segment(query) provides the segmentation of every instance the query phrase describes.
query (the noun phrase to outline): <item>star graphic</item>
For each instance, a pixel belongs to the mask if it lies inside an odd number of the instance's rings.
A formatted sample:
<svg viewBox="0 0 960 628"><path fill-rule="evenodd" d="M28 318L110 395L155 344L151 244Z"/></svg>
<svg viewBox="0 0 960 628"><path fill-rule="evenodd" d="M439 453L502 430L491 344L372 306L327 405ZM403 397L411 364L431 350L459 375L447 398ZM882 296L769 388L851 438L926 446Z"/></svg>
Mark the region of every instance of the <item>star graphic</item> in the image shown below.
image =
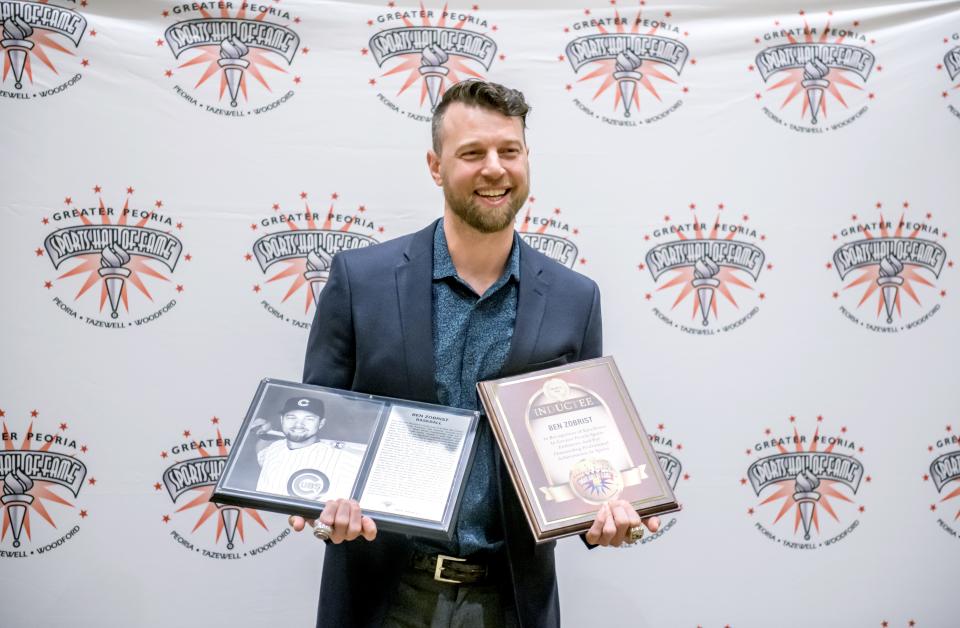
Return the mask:
<svg viewBox="0 0 960 628"><path fill-rule="evenodd" d="M163 515L162 520L164 523L168 523L170 521L170 517L167 515Z"/></svg>
<svg viewBox="0 0 960 628"><path fill-rule="evenodd" d="M30 414L32 418L37 418L39 413L38 410L34 409L35 410L32 410Z"/></svg>
<svg viewBox="0 0 960 628"><path fill-rule="evenodd" d="M81 518L85 518L89 515L88 514L86 510L81 510L79 514L79 515Z"/></svg>
<svg viewBox="0 0 960 628"><path fill-rule="evenodd" d="M183 285L179 285L179 283L176 287L176 291L179 293L180 293L184 290Z"/></svg>
<svg viewBox="0 0 960 628"><path fill-rule="evenodd" d="M189 262L190 261L192 260L192 255L189 253L187 253L184 257L185 261Z"/></svg>
<svg viewBox="0 0 960 628"><path fill-rule="evenodd" d="M64 422L61 422L59 425L59 429L61 430L65 430L68 428L68 424Z"/></svg>
<svg viewBox="0 0 960 628"><path fill-rule="evenodd" d="M155 489L156 490L158 491L162 489L162 485L158 482L153 485Z"/></svg>
<svg viewBox="0 0 960 628"><path fill-rule="evenodd" d="M161 200L157 200L156 202L155 200L155 207L159 209L160 208L163 206L163 202Z"/></svg>
<svg viewBox="0 0 960 628"><path fill-rule="evenodd" d="M189 437L191 433L190 432L189 430L184 430L183 432L183 436L185 437Z"/></svg>
<svg viewBox="0 0 960 628"><path fill-rule="evenodd" d="M258 293L261 289L259 285L254 285L253 287L253 291Z"/></svg>
<svg viewBox="0 0 960 628"><path fill-rule="evenodd" d="M81 446L81 451L82 453L86 453L88 449L86 445L82 445L84 446Z"/></svg>
<svg viewBox="0 0 960 628"><path fill-rule="evenodd" d="M156 41L156 45L159 47L163 46L164 42L163 39L159 39L159 37Z"/></svg>
<svg viewBox="0 0 960 628"><path fill-rule="evenodd" d="M52 282L48 281L45 281L44 283L44 287L48 289L52 288Z"/></svg>
<svg viewBox="0 0 960 628"><path fill-rule="evenodd" d="M168 456L167 452L166 451L162 451L160 455L162 459L163 457L165 460Z"/></svg>
<svg viewBox="0 0 960 628"><path fill-rule="evenodd" d="M81 64L84 68L85 67L89 66L89 62L88 59L82 59Z"/></svg>
<svg viewBox="0 0 960 628"><path fill-rule="evenodd" d="M42 248L39 248L35 249L36 256L38 256L38 257L43 255L43 250Z"/></svg>
<svg viewBox="0 0 960 628"><path fill-rule="evenodd" d="M215 416L213 418L212 416L211 423L214 424L218 424L219 422L219 418Z"/></svg>
<svg viewBox="0 0 960 628"><path fill-rule="evenodd" d="M96 484L96 482L97 482L95 478L92 477L88 479L88 482L91 486Z"/></svg>
<svg viewBox="0 0 960 628"><path fill-rule="evenodd" d="M164 73L166 77L172 77L173 72L169 69L167 69Z"/></svg>
<svg viewBox="0 0 960 628"><path fill-rule="evenodd" d="M251 253L246 253L244 257L245 260L248 261L252 260L253 257Z"/></svg>

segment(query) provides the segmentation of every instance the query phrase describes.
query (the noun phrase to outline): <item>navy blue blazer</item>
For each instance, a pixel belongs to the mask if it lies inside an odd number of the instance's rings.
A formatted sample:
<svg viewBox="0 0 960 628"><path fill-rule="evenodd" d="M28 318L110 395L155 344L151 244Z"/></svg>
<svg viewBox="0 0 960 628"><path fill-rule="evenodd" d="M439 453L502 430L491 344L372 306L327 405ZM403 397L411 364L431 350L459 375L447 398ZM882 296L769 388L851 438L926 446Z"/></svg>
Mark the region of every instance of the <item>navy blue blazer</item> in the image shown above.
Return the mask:
<svg viewBox="0 0 960 628"><path fill-rule="evenodd" d="M334 257L329 278L319 301L307 344L303 380L307 383L438 404L435 388L432 331L432 275L434 223L419 232L370 247L342 252ZM517 314L511 347L500 377L547 368L603 355L599 289L593 281L553 261L521 242ZM374 542L362 540L326 546L317 623L318 627L380 626L398 583L400 573L408 564L413 550L407 536L380 531ZM507 568L501 584L507 623L524 627L559 626L559 607L554 560L554 542L536 545L510 479L497 451L495 465L499 478L499 501L505 539Z"/></svg>

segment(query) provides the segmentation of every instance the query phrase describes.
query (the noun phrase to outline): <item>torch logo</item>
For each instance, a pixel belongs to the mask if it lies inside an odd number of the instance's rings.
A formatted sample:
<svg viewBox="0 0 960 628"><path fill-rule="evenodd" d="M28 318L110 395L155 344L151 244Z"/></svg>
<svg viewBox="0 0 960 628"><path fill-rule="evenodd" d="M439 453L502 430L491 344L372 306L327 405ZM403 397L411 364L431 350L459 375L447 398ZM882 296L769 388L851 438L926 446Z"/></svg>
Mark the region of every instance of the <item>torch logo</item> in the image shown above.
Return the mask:
<svg viewBox="0 0 960 628"><path fill-rule="evenodd" d="M483 31L495 32L498 28L476 13L476 5L469 11L449 10L446 5L441 10L427 9L421 5L419 10L392 10L367 21L368 27L378 29L360 51L361 55L371 57L383 72L379 77L369 79L368 84L376 90L378 98L385 106L406 117L424 122L432 121L432 113L447 87L465 80L485 78L483 72L489 72L495 59L504 60L506 55L498 54L498 45L491 36ZM394 76L402 80L396 92L383 93L380 82L394 82ZM388 6L392 9L395 3L391 1Z"/></svg>
<svg viewBox="0 0 960 628"><path fill-rule="evenodd" d="M960 530L958 524L960 520L960 500L954 501L960 494L960 438L953 432L952 425L946 425L943 433L926 450L935 456L931 462L927 471L923 476L923 480L936 489L935 501L929 505L930 511L936 515L939 527L954 538L960 538Z"/></svg>
<svg viewBox="0 0 960 628"><path fill-rule="evenodd" d="M163 470L161 480L153 485L154 492L164 494L174 513L166 512L160 517L161 524L168 529L170 538L183 548L211 559L238 559L257 555L273 548L291 533L287 527L280 534L273 538L259 511L249 508L219 505L208 501L224 469L232 440L221 435L218 416L210 419L216 433L206 438L195 438L189 429L182 432L183 439L160 453L161 460L170 463ZM191 526L188 533L181 530L181 522Z"/></svg>
<svg viewBox="0 0 960 628"><path fill-rule="evenodd" d="M872 482L858 457L865 449L848 436L846 426L833 435L821 434L822 415L816 418L816 427L812 436L802 435L796 426L797 418L791 415L792 432L776 436L770 428L765 429L765 437L746 450L747 457L754 458L740 484L749 487L760 501L747 510L757 530L768 539L791 549L810 550L829 546L843 539L860 525L859 518L849 523L842 522L844 511L855 507L856 513L864 513L865 507L854 502L863 484Z"/></svg>
<svg viewBox="0 0 960 628"><path fill-rule="evenodd" d="M877 202L878 218L862 220L857 214L851 215L851 224L832 236L834 242L842 242L833 252L832 260L826 264L827 270L835 269L842 284L841 289L833 292L833 298L841 301L840 311L848 320L871 331L886 333L896 333L914 328L930 319L940 308L940 304L929 305L930 298L946 297L946 290L937 290L935 283L945 266L952 269L953 264L939 240L948 236L940 227L930 222L933 214L927 213L925 220L907 219L908 202L903 203L904 210L894 222L885 218L882 203Z"/></svg>
<svg viewBox="0 0 960 628"><path fill-rule="evenodd" d="M943 57L941 62L936 66L938 71L945 71L949 78L949 87L943 89L941 93L942 98L947 99L958 89L960 89L960 33L955 32L948 37L943 37L943 42L948 48ZM960 119L960 110L953 103L948 103L947 108L956 118Z"/></svg>
<svg viewBox="0 0 960 628"><path fill-rule="evenodd" d="M164 17L178 20L165 29L163 37L156 40L156 47L167 47L177 65L165 69L164 76L173 82L172 90L189 104L216 115L238 117L258 115L274 110L294 96L294 88L303 80L291 70L297 53L308 54L309 48L301 47L300 36L288 26L276 21L299 24L301 18L291 16L290 11L278 6L258 6L242 2L236 12L232 10L233 2L220 2L216 14L207 10L211 3L180 4L162 12Z"/></svg>
<svg viewBox="0 0 960 628"><path fill-rule="evenodd" d="M60 93L76 84L81 78L81 73L75 73L64 81L52 85L48 81L60 81L64 57L79 57L71 50L78 49L88 25L85 17L77 11L45 2L36 2L28 0L0 0L0 24L3 33L0 41L3 57L2 88L0 96L15 99L43 98ZM89 60L81 57L78 62L80 66L85 68L89 66ZM89 36L96 37L96 30L89 30ZM88 3L84 0L80 4L85 7Z"/></svg>
<svg viewBox="0 0 960 628"><path fill-rule="evenodd" d="M172 276L181 259L188 262L193 258L189 253L184 254L179 234L184 224L164 213L162 200L155 201L153 209L140 209L133 200L134 188L128 186L121 207L106 201L101 186L92 188L98 199L84 207L76 207L71 196L63 201L67 209L55 211L41 220L44 225L62 225L46 235L42 246L34 250L37 257L47 256L58 276L43 283L48 291L63 286L64 296L54 296L53 302L60 310L77 321L98 327L121 328L144 325L155 320L177 305L176 297L158 307L155 298L165 291L182 293L185 286L172 282Z"/></svg>
<svg viewBox="0 0 960 628"><path fill-rule="evenodd" d="M758 304L745 313L741 307L752 292L758 301L766 300L766 293L753 290L763 270L770 271L773 267L761 245L767 237L750 224L750 216L743 213L739 222L727 222L724 203L719 204L712 222L703 222L698 218L696 204L690 203L691 218L682 222L676 221L669 215L664 216L664 225L644 235L644 241L652 243L637 269L650 277L657 287L643 296L646 301L657 301L651 310L663 322L686 333L697 335L711 335L735 330L760 312ZM686 301L690 315L682 317L682 305Z"/></svg>
<svg viewBox="0 0 960 628"><path fill-rule="evenodd" d="M386 230L369 217L365 205L360 205L353 211L345 211L335 208L340 195L334 192L326 209L312 210L307 192L300 192L301 208L283 210L278 202L272 205L273 213L250 225L252 231L272 230L254 240L251 251L243 255L246 263L255 262L264 280L253 285L253 292L261 298L261 306L277 320L302 329L310 328L313 312L328 278L333 257L340 251L369 246L378 242L377 238Z"/></svg>
<svg viewBox="0 0 960 628"><path fill-rule="evenodd" d="M2 519L0 534L0 558L23 558L52 551L73 538L80 530L80 524L72 525L65 533L62 519L65 515L85 520L90 514L86 509L77 509L75 501L86 486L94 486L98 480L90 476L86 463L80 459L89 449L74 437L67 422L60 422L57 429L41 431L39 424L40 411L35 409L29 412L30 417L25 430L11 430L4 418L2 425L2 448L0 452L0 475ZM0 408L0 418L5 417L5 411Z"/></svg>
<svg viewBox="0 0 960 628"><path fill-rule="evenodd" d="M677 484L681 479L685 482L691 479L690 473L684 471L682 463L679 457L684 448L682 442L675 442L674 438L666 432L665 423L659 423L655 432L648 436L658 459L659 464L663 470L672 490L676 491ZM670 519L662 523L660 529L655 533L643 537L639 544L645 544L660 538L676 525L676 517L671 517Z"/></svg>
<svg viewBox="0 0 960 628"><path fill-rule="evenodd" d="M780 125L801 133L822 133L843 128L863 115L869 109L866 104L852 112L851 102L875 99L875 94L865 89L872 72L883 70L866 46L876 44L875 40L857 30L860 22L854 21L851 28L834 25L832 10L823 16L810 19L801 11L801 21L782 25L779 20L774 22L775 28L754 38L754 43L761 48L747 69L752 73L759 74L763 87L754 94L766 117Z"/></svg>
<svg viewBox="0 0 960 628"><path fill-rule="evenodd" d="M554 208L549 216L545 216L534 213L533 209L536 199L532 195L528 200L525 213L519 221L517 229L522 240L536 250L557 262L572 269L586 264L587 260L579 255L579 249L570 236L579 235L579 229L571 226L562 216L563 211L559 208Z"/></svg>
<svg viewBox="0 0 960 628"><path fill-rule="evenodd" d="M573 104L585 114L613 126L635 127L660 121L680 108L684 103L677 93L685 94L690 90L680 80L686 66L697 62L684 41L690 33L676 24L670 10L657 17L645 12L641 0L635 13L628 11L622 14L619 10L593 12L589 9L583 10L583 18L563 28L564 34L575 35L556 59L565 65L569 64L576 79L565 85L566 92L589 94L589 102L584 95L573 97Z"/></svg>

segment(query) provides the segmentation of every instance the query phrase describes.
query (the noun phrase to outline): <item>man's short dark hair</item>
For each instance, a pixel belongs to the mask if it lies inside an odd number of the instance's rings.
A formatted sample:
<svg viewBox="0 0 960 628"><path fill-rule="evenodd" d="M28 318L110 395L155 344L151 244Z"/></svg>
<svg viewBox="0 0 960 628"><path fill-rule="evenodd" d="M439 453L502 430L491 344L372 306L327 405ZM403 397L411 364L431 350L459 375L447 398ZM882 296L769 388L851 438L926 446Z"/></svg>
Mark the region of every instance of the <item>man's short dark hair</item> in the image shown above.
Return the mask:
<svg viewBox="0 0 960 628"><path fill-rule="evenodd" d="M453 85L446 90L440 102L434 111L432 123L432 140L434 153L439 154L441 149L441 126L446 109L453 103L458 102L466 105L495 111L509 117L521 117L522 129L526 128L525 120L530 108L521 92L496 83L478 80L467 80Z"/></svg>

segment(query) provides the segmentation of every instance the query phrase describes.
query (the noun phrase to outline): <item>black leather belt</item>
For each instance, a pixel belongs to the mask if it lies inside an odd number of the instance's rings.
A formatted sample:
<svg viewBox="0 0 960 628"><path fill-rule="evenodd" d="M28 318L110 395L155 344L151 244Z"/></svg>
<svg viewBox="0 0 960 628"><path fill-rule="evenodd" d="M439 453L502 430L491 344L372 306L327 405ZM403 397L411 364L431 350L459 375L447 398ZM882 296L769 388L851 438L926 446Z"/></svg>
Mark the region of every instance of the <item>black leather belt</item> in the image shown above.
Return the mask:
<svg viewBox="0 0 960 628"><path fill-rule="evenodd" d="M454 584L475 584L485 582L490 574L489 564L475 558L469 560L441 554L427 554L419 552L415 552L411 561L411 565L414 569L430 573L435 581Z"/></svg>

